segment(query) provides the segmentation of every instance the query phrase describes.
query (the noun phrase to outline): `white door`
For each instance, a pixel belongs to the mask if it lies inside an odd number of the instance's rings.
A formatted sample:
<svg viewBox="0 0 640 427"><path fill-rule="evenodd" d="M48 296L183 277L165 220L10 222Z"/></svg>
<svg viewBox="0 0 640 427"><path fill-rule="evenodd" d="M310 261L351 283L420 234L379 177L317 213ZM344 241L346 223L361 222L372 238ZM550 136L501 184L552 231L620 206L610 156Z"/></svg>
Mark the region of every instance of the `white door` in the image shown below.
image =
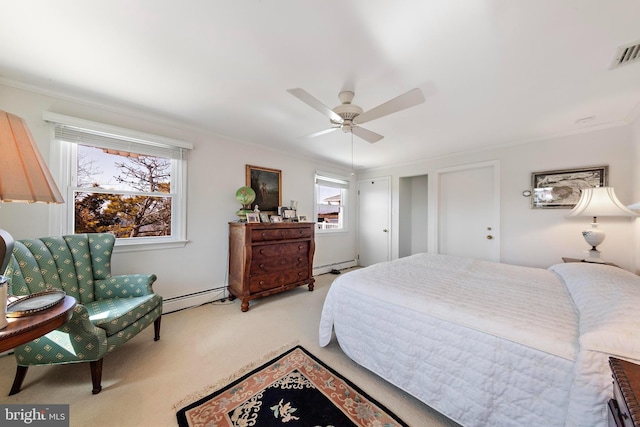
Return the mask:
<svg viewBox="0 0 640 427"><path fill-rule="evenodd" d="M471 257L493 261L500 261L499 222L499 175L497 161L441 170L437 174L437 253Z"/></svg>
<svg viewBox="0 0 640 427"><path fill-rule="evenodd" d="M391 194L389 177L384 177L358 181L358 188L359 201L358 233L359 238L358 243L359 257L358 262L360 266L368 266L376 263L390 260L390 223L391 217L390 210Z"/></svg>

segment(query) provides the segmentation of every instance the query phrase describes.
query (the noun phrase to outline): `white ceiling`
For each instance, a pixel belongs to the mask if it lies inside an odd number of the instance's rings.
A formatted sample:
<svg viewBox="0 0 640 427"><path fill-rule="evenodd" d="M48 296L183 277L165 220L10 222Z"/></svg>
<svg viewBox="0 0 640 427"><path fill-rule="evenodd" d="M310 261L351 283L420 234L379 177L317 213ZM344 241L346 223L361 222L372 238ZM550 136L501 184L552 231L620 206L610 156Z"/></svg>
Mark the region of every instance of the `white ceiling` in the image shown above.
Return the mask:
<svg viewBox="0 0 640 427"><path fill-rule="evenodd" d="M427 101L416 107L366 123L363 127L386 136L374 145L354 138L355 166L361 168L400 163L445 154L515 143L633 122L640 114L640 62L609 70L617 47L640 40L640 0L305 0L115 0L105 1L67 0L3 1L0 10L0 77L4 83L19 84L154 115L170 123L331 162L351 165L351 135L335 132L309 140L299 137L329 127L329 119L285 91L300 86L331 108L339 104L338 92L346 88L355 91L354 103L367 110L415 87L422 88Z"/></svg>

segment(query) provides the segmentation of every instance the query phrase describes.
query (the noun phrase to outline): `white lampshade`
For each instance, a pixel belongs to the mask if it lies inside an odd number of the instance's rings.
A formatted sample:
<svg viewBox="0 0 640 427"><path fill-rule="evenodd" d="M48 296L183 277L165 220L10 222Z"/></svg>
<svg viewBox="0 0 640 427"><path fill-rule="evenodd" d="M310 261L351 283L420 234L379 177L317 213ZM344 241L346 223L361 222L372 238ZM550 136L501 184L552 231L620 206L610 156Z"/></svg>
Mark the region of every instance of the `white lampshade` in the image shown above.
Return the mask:
<svg viewBox="0 0 640 427"><path fill-rule="evenodd" d="M640 210L640 202L638 202L627 206L628 209L635 210Z"/></svg>
<svg viewBox="0 0 640 427"><path fill-rule="evenodd" d="M603 217L601 216L616 217L624 216L631 217L640 215L630 210L621 203L616 196L613 187L598 187L594 188L588 188L582 189L579 201L569 214L569 216L592 217Z"/></svg>
<svg viewBox="0 0 640 427"><path fill-rule="evenodd" d="M26 202L63 203L64 201L38 148L30 132L23 119L7 112L0 110L0 202ZM2 276L10 258L13 246L13 239L9 233L0 228L0 329L7 327L6 312L6 303L8 279Z"/></svg>
<svg viewBox="0 0 640 427"><path fill-rule="evenodd" d="M600 253L596 247L603 242L605 238L605 233L597 228L597 217L635 217L640 215L625 207L618 199L612 187L583 188L579 201L568 216L588 217L592 217L593 221L591 224L592 228L582 232L584 239L591 247L589 253L589 257L584 261L597 262L604 262L600 260Z"/></svg>

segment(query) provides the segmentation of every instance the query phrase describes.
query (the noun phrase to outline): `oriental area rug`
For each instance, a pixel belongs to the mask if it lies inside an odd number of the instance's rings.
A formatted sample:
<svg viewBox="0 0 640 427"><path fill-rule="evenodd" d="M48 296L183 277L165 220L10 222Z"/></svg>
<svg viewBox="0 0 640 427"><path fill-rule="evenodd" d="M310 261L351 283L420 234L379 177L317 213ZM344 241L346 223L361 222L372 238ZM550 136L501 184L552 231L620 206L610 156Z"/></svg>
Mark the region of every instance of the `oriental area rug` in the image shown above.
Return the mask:
<svg viewBox="0 0 640 427"><path fill-rule="evenodd" d="M349 381L327 366L301 346L296 346L212 393L184 407L177 412L178 425L182 427L262 426L279 426L283 427L304 426L389 426L408 426L404 422Z"/></svg>

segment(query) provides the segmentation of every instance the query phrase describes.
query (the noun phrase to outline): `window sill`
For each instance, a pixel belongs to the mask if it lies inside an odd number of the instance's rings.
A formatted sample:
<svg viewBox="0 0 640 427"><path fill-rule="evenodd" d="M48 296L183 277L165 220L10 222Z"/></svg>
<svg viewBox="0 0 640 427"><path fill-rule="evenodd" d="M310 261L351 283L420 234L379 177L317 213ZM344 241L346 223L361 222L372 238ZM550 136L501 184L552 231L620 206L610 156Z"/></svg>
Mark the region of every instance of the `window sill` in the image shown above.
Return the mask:
<svg viewBox="0 0 640 427"><path fill-rule="evenodd" d="M123 242L120 240L116 240L116 242L113 253L122 253L142 251L181 248L185 247L189 240L177 240L158 242L160 241L150 242Z"/></svg>

